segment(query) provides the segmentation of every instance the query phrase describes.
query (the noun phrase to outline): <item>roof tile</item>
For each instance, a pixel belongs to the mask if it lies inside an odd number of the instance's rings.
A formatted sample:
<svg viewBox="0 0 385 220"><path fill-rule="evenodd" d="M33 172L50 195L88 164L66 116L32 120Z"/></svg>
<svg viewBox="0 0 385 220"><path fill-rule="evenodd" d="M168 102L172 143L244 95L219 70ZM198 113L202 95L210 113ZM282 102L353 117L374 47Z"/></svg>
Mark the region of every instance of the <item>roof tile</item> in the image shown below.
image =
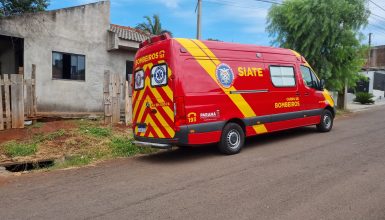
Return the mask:
<svg viewBox="0 0 385 220"><path fill-rule="evenodd" d="M137 29L132 28L130 27L111 24L110 27L110 31L111 31L117 34L118 37L127 40L129 40L137 42L142 42L148 39L151 35Z"/></svg>

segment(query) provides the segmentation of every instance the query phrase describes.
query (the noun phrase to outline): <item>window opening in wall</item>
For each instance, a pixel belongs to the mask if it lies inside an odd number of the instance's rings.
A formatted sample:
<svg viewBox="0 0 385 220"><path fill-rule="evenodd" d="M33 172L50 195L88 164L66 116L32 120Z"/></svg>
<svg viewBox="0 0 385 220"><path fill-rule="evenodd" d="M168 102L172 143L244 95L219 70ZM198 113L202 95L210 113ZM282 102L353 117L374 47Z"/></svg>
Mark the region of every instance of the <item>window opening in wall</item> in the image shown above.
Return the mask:
<svg viewBox="0 0 385 220"><path fill-rule="evenodd" d="M52 52L52 78L55 79L81 80L84 81L85 79L85 56L83 55L74 54L58 52Z"/></svg>

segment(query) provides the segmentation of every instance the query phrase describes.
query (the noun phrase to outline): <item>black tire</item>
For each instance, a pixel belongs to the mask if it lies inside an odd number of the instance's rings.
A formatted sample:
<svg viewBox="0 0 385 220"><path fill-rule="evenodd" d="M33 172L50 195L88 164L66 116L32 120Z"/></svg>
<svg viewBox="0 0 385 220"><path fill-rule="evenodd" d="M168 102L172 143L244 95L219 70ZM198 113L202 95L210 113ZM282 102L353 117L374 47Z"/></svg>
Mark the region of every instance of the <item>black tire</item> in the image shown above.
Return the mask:
<svg viewBox="0 0 385 220"><path fill-rule="evenodd" d="M229 155L236 154L240 152L244 144L245 140L245 135L243 129L238 124L234 123L227 123L223 129L220 141L218 145L219 150L223 153Z"/></svg>
<svg viewBox="0 0 385 220"><path fill-rule="evenodd" d="M328 132L332 129L333 125L333 121L334 119L333 115L330 110L325 109L322 114L321 116L321 120L320 124L316 125L318 131L323 132Z"/></svg>

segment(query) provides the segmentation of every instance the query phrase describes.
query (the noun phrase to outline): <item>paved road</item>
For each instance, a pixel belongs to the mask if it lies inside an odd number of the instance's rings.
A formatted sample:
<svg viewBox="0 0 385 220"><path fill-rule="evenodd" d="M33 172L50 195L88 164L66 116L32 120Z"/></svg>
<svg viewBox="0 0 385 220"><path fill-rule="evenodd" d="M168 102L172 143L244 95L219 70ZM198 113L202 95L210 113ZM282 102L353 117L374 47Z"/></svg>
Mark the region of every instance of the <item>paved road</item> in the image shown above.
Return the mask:
<svg viewBox="0 0 385 220"><path fill-rule="evenodd" d="M105 162L94 167L25 175L0 182L0 219L235 219L334 219L360 219L364 220L385 219L385 106L367 111L358 113L337 119L333 131L329 133L317 133L313 127L303 128L249 139L246 147L240 154L232 156L223 156L217 153L215 149L209 147L190 150L178 150L149 156Z"/></svg>

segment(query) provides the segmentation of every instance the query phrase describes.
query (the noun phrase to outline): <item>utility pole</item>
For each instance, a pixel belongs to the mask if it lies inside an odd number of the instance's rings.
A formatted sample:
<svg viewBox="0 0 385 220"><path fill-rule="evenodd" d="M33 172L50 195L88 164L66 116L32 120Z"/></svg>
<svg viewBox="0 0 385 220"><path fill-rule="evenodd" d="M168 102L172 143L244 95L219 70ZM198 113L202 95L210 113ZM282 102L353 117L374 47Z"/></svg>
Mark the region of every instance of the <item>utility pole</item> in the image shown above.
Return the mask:
<svg viewBox="0 0 385 220"><path fill-rule="evenodd" d="M372 33L369 33L369 45L368 60L368 70L369 70L371 63L371 47L372 37Z"/></svg>
<svg viewBox="0 0 385 220"><path fill-rule="evenodd" d="M201 38L201 8L202 0L198 0L197 5L197 39L200 40Z"/></svg>

